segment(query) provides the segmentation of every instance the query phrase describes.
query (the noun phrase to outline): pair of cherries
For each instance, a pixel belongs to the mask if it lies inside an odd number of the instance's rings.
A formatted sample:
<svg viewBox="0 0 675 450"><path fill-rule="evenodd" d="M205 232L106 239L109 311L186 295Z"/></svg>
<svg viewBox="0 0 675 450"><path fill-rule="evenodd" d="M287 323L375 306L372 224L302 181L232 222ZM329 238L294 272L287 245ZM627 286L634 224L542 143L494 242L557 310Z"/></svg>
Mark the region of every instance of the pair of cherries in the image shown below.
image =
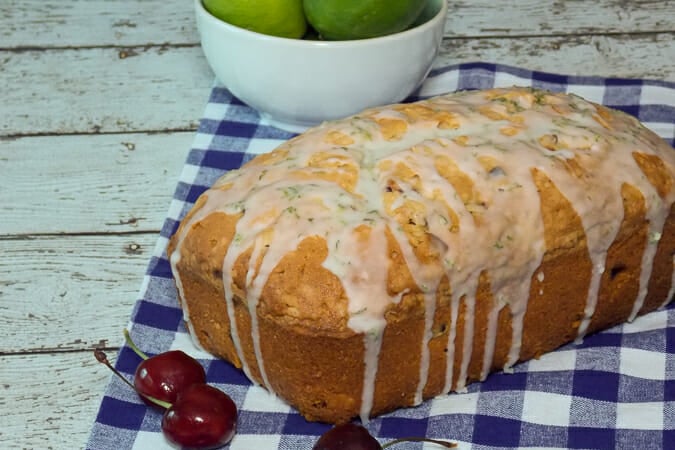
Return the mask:
<svg viewBox="0 0 675 450"><path fill-rule="evenodd" d="M125 339L130 348L143 360L136 368L133 385L110 364L104 352L100 350L95 350L96 359L105 364L135 390L146 404L163 409L162 430L167 440L184 448L204 450L218 448L228 443L233 437L236 431L237 409L232 399L222 391L206 383L206 374L202 365L196 360L180 350L173 350L149 357L139 349L131 339L127 330L124 330Z"/></svg>

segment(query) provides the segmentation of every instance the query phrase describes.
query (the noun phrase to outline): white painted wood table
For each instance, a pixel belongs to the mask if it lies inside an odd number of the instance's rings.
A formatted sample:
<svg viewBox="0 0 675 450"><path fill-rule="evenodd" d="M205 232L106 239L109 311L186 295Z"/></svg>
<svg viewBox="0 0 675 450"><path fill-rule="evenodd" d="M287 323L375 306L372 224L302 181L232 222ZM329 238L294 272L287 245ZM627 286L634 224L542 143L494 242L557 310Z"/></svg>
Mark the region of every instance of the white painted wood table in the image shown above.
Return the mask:
<svg viewBox="0 0 675 450"><path fill-rule="evenodd" d="M121 330L127 323L147 264L214 78L202 55L189 0L1 0L0 7L0 331L0 449L74 449L84 447L110 372L95 362L91 350L99 345L114 353L122 341ZM437 65L474 61L494 62L557 73L647 78L675 81L675 1L557 0L451 0L446 35Z"/></svg>

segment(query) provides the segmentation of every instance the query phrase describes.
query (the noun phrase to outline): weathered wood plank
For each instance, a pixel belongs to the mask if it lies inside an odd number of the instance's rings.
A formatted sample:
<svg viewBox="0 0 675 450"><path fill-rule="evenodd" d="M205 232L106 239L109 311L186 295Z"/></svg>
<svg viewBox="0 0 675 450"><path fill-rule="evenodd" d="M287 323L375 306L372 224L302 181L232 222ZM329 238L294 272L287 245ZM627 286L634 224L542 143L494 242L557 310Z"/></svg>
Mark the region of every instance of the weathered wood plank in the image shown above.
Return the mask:
<svg viewBox="0 0 675 450"><path fill-rule="evenodd" d="M194 129L201 114L213 81L213 76L205 61L199 46L173 48L155 47L131 50L104 48L14 52L0 50L0 71L2 78L0 85L0 117L0 135L40 133L81 133L159 130Z"/></svg>
<svg viewBox="0 0 675 450"><path fill-rule="evenodd" d="M0 345L0 353L45 352L89 349L101 344L115 346L122 342L122 329L127 324L143 280L143 275L158 237L156 233L147 234L95 236L49 236L18 239L0 240L1 253L0 264L0 325L3 335Z"/></svg>
<svg viewBox="0 0 675 450"><path fill-rule="evenodd" d="M439 57L436 62L436 66L479 61L494 62L536 70L571 75L593 75L606 77L648 78L675 81L675 32L648 35L574 36L550 37L470 39L444 39Z"/></svg>
<svg viewBox="0 0 675 450"><path fill-rule="evenodd" d="M141 46L149 44L196 44L198 40L194 19L192 1L138 0L73 0L66 2L45 2L41 0L13 0L0 3L0 14L5 20L0 28L0 48L104 46ZM675 1L640 0L631 2L616 0L581 0L570 2L555 0L503 0L498 5L492 0L471 0L449 1L450 7L445 35L455 37L478 36L519 36L577 34L581 32L597 34L608 33L646 33L672 30ZM94 20L97 26L91 26Z"/></svg>
<svg viewBox="0 0 675 450"><path fill-rule="evenodd" d="M98 408L100 398L110 375L108 370L95 361L90 352L0 356L0 408L3 412L0 430L0 449L83 449L85 445Z"/></svg>
<svg viewBox="0 0 675 450"><path fill-rule="evenodd" d="M155 231L160 228L165 217L183 165L195 134L189 131L163 134L111 134L107 135L32 137L0 140L0 235L52 233L80 233L103 232L110 233Z"/></svg>
<svg viewBox="0 0 675 450"><path fill-rule="evenodd" d="M4 18L0 32L0 47L7 48L38 47L67 47L90 46L130 46L152 44L193 44L198 41L193 10L192 1L142 0L78 0L47 2L39 0L11 0L0 2L0 17Z"/></svg>
<svg viewBox="0 0 675 450"><path fill-rule="evenodd" d="M467 0L449 1L449 10L446 28L446 36L455 37L478 36L484 37L505 36L527 36L626 33L673 31L673 18L675 14L675 1L671 0L660 1L646 0L627 1L617 0L578 0L574 1L548 0L513 0L496 2L492 0Z"/></svg>
<svg viewBox="0 0 675 450"><path fill-rule="evenodd" d="M4 82L0 84L0 114L4 119L0 124L0 134L116 132L176 129L194 129L201 114L213 77L199 46L166 49L156 48L142 49L122 59L117 49L58 50L19 52L0 52L0 71L4 70ZM526 38L446 39L437 65L473 61L497 62L551 72L607 76L644 77L675 80L675 32L649 35L576 36Z"/></svg>

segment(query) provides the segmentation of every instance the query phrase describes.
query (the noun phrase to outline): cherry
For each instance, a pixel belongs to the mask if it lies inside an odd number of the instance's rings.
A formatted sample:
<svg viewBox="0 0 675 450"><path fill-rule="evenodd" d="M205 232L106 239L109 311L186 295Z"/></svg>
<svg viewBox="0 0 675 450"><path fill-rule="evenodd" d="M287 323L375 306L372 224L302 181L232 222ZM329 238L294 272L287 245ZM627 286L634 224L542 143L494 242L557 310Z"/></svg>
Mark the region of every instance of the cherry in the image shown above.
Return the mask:
<svg viewBox="0 0 675 450"><path fill-rule="evenodd" d="M167 439L173 443L185 448L210 449L222 446L229 442L235 434L237 418L237 411L235 403L228 395L218 389L206 384L194 384L179 393L175 402L165 413L162 420L162 429Z"/></svg>
<svg viewBox="0 0 675 450"><path fill-rule="evenodd" d="M193 358L180 350L173 350L149 357L138 348L132 340L126 328L124 332L125 339L130 348L143 360L138 366L135 372L134 383L136 390L144 402L152 406L158 406L146 397L150 397L170 403L175 402L179 392L191 385L197 383L206 384L206 374L201 364Z"/></svg>
<svg viewBox="0 0 675 450"><path fill-rule="evenodd" d="M382 450L399 443L406 442L430 442L446 448L456 448L457 444L452 442L416 437L408 437L394 440L382 445L362 426L354 423L347 423L345 424L337 425L323 434L315 444L312 450Z"/></svg>
<svg viewBox="0 0 675 450"><path fill-rule="evenodd" d="M312 450L380 450L383 448L376 439L362 426L352 423L345 423L347 424L338 425L332 428L323 434L315 444Z"/></svg>

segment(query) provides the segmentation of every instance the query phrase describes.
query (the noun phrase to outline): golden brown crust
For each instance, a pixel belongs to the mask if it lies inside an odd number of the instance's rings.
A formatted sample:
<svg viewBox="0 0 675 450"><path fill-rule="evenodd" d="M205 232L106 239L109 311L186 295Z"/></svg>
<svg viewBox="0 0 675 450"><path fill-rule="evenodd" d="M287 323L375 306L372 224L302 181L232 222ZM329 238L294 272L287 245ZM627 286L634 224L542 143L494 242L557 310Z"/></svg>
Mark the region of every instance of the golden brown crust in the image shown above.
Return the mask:
<svg viewBox="0 0 675 450"><path fill-rule="evenodd" d="M195 221L194 216L208 200L206 192L169 243L170 256L180 247L180 257L174 268L179 275L182 300L197 339L205 349L241 367L243 357L254 381L265 384L253 338L258 337L268 387L292 404L309 420L345 422L362 412L366 352L363 335L350 328L349 296L341 279L325 266L331 246L329 239L314 235L300 240L296 249L285 254L270 272L255 306L257 326L252 323L249 307L250 278L260 272L268 246L257 253L253 246L243 250L231 267L233 309L240 349L234 339L223 281L223 260L236 237L238 223L246 213L213 212ZM514 342L514 313L494 298L494 280L488 270L481 271L473 304L463 295L453 318L453 287L444 275L435 291L430 337L425 338L425 286L419 286L392 227L398 223L417 259L430 268L442 266L442 248L428 230L425 203L406 197L396 180L406 179L416 192L422 192L425 180L415 180L413 167L399 162L391 165L392 177L383 196L383 208L391 213L393 221L384 229L387 261L386 294L401 298L387 306L377 367L371 416L415 403L422 376L422 345L428 347L428 377L422 381L422 396L426 399L463 386L462 365L466 366L466 383L482 379L484 359L490 349L489 314L497 312L493 356L488 362L490 371L507 367ZM539 267L531 275L518 360L535 358L577 338L584 317L593 266L586 228L575 206L544 169L532 168L529 176L538 193L545 248ZM645 192L626 182L619 189L624 214L606 257L594 312L587 327L590 333L630 319L644 264L643 255L651 240ZM675 248L675 209L671 206L657 245L646 297L638 312L642 315L662 305L671 289ZM375 120L385 141L399 141L417 125L431 121L440 129L457 130L462 118L448 112L434 112L429 103L393 107L406 118L381 117ZM636 165L664 202L672 197L674 169L651 151L650 145L668 147L642 130L641 147L632 152ZM436 158L434 168L452 187L465 205L478 205L470 211L476 224L486 220L483 210L491 206L469 176L449 157ZM334 183L350 193L356 189L359 169L345 159L317 151L307 165L320 171L295 176ZM509 138L519 135L527 124L520 107L511 103L510 92L487 93L496 101L479 108L488 121L509 121L498 129L500 134ZM578 157L557 159L554 163L584 184L591 175L589 157L587 152ZM632 119L598 106L592 119L610 135L616 127L637 127ZM574 146L562 136L545 132L537 141L550 152L567 151ZM290 156L290 146L304 143L302 136L280 150L253 160L249 165L277 164ZM355 139L338 126L326 132L322 142L345 146L354 145ZM550 101L556 111L571 112L561 96L534 93L531 102ZM375 228L365 224L355 228L356 242L368 243ZM447 206L450 232L458 233L459 213ZM500 165L493 157L484 156L478 161L488 174ZM469 145L474 137L456 134L453 145ZM451 386L447 386L448 353L453 355ZM220 189L230 189L230 181L222 181ZM411 153L426 154L422 145ZM468 327L474 328L468 340ZM462 349L469 342L469 352Z"/></svg>

